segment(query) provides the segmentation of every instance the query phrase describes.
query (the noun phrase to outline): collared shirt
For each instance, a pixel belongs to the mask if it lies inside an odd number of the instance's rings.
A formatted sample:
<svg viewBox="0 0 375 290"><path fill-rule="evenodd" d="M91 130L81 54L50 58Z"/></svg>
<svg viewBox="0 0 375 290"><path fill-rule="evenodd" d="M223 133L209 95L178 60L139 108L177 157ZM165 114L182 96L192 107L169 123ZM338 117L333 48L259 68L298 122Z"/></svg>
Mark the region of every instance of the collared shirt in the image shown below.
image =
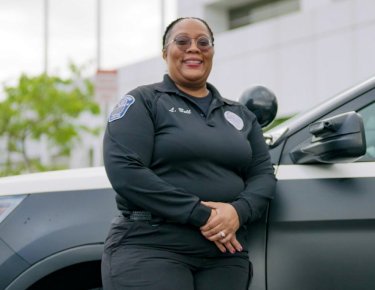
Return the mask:
<svg viewBox="0 0 375 290"><path fill-rule="evenodd" d="M141 210L150 211L153 215L170 220L181 225L185 225L197 235L198 244L203 240L198 228L205 224L210 215L211 209L201 204L200 201L216 201L232 203L238 214L242 226L260 217L274 191L275 180L267 147L264 141L261 129L254 114L238 103L222 98L214 86L207 83L207 87L212 94L212 99L207 114L203 114L196 104L185 94L178 89L168 75L165 75L163 82L139 87L129 92L110 116L104 139L104 163L110 181L117 194L116 200L119 210Z"/></svg>

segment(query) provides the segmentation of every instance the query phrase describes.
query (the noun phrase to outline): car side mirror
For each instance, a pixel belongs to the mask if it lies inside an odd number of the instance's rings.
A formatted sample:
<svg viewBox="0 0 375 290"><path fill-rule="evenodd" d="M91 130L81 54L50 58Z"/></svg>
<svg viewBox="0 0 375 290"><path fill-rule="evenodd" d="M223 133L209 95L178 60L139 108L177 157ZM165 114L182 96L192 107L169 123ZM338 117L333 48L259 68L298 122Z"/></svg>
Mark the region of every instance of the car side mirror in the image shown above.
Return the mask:
<svg viewBox="0 0 375 290"><path fill-rule="evenodd" d="M314 163L325 163L348 162L352 162L354 161L366 153L366 142L363 121L360 115L355 112L350 112L338 115L311 124L309 128L312 138L293 149L289 154L294 162L299 164Z"/></svg>
<svg viewBox="0 0 375 290"><path fill-rule="evenodd" d="M252 112L256 115L258 122L261 127L265 127L271 123L274 119L276 115L278 107L276 95L272 91L267 88L263 86L257 85L245 90L239 99L239 102L244 105Z"/></svg>

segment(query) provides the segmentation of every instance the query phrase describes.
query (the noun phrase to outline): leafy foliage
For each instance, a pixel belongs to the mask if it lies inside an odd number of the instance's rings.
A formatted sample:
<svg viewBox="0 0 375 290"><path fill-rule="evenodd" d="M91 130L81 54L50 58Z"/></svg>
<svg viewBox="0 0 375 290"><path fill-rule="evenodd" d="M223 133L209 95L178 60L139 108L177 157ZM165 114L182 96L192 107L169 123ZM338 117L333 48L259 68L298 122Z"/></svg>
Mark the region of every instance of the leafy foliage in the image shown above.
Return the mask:
<svg viewBox="0 0 375 290"><path fill-rule="evenodd" d="M293 117L295 115L289 115L291 116L286 116L277 118L269 125L267 127L263 128L264 133L265 132L279 125Z"/></svg>
<svg viewBox="0 0 375 290"><path fill-rule="evenodd" d="M34 76L20 75L17 85L4 87L6 99L0 103L0 137L5 143L5 158L1 158L4 163L0 172L0 176L56 169L56 166L44 164L40 161L40 156L30 156L28 148L30 144L37 146L41 139L47 140L49 153L55 158L69 156L75 143L80 140L81 131L91 134L98 134L99 128L91 128L78 119L84 112L96 116L101 112L98 104L93 100L94 87L91 81L82 77L82 69L72 64L70 70L73 76L65 79L55 76L44 74Z"/></svg>

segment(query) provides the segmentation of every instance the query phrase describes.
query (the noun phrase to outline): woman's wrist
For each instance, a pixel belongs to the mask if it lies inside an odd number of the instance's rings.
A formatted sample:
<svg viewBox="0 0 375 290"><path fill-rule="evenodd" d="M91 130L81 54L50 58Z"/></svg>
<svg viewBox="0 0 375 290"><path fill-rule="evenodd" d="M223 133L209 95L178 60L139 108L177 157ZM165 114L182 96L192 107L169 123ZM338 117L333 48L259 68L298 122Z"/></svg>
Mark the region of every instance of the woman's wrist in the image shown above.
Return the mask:
<svg viewBox="0 0 375 290"><path fill-rule="evenodd" d="M189 218L188 223L193 225L197 227L200 227L206 224L210 218L212 213L212 209L200 203L193 209L193 210Z"/></svg>

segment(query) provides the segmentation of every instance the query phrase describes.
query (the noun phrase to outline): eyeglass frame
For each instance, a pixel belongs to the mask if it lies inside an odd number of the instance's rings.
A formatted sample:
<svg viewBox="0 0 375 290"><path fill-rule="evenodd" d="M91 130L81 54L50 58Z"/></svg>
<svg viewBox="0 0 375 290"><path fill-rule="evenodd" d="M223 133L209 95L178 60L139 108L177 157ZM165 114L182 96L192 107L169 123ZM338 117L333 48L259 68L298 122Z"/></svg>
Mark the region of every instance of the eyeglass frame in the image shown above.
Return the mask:
<svg viewBox="0 0 375 290"><path fill-rule="evenodd" d="M181 35L179 35L177 36L166 44L165 44L163 49L165 49L172 43L176 43L176 39L179 37L185 37L189 39L189 45L186 49L182 49L180 45L176 44L176 45L181 51L185 51L189 49L191 47L193 39L194 41L195 39L195 44L198 49L204 52L208 51L209 49L213 48L214 45L212 40L210 37L203 35L200 36L195 38L190 38L192 37ZM198 46L198 40L202 38L204 38L208 40L210 45L203 49Z"/></svg>

